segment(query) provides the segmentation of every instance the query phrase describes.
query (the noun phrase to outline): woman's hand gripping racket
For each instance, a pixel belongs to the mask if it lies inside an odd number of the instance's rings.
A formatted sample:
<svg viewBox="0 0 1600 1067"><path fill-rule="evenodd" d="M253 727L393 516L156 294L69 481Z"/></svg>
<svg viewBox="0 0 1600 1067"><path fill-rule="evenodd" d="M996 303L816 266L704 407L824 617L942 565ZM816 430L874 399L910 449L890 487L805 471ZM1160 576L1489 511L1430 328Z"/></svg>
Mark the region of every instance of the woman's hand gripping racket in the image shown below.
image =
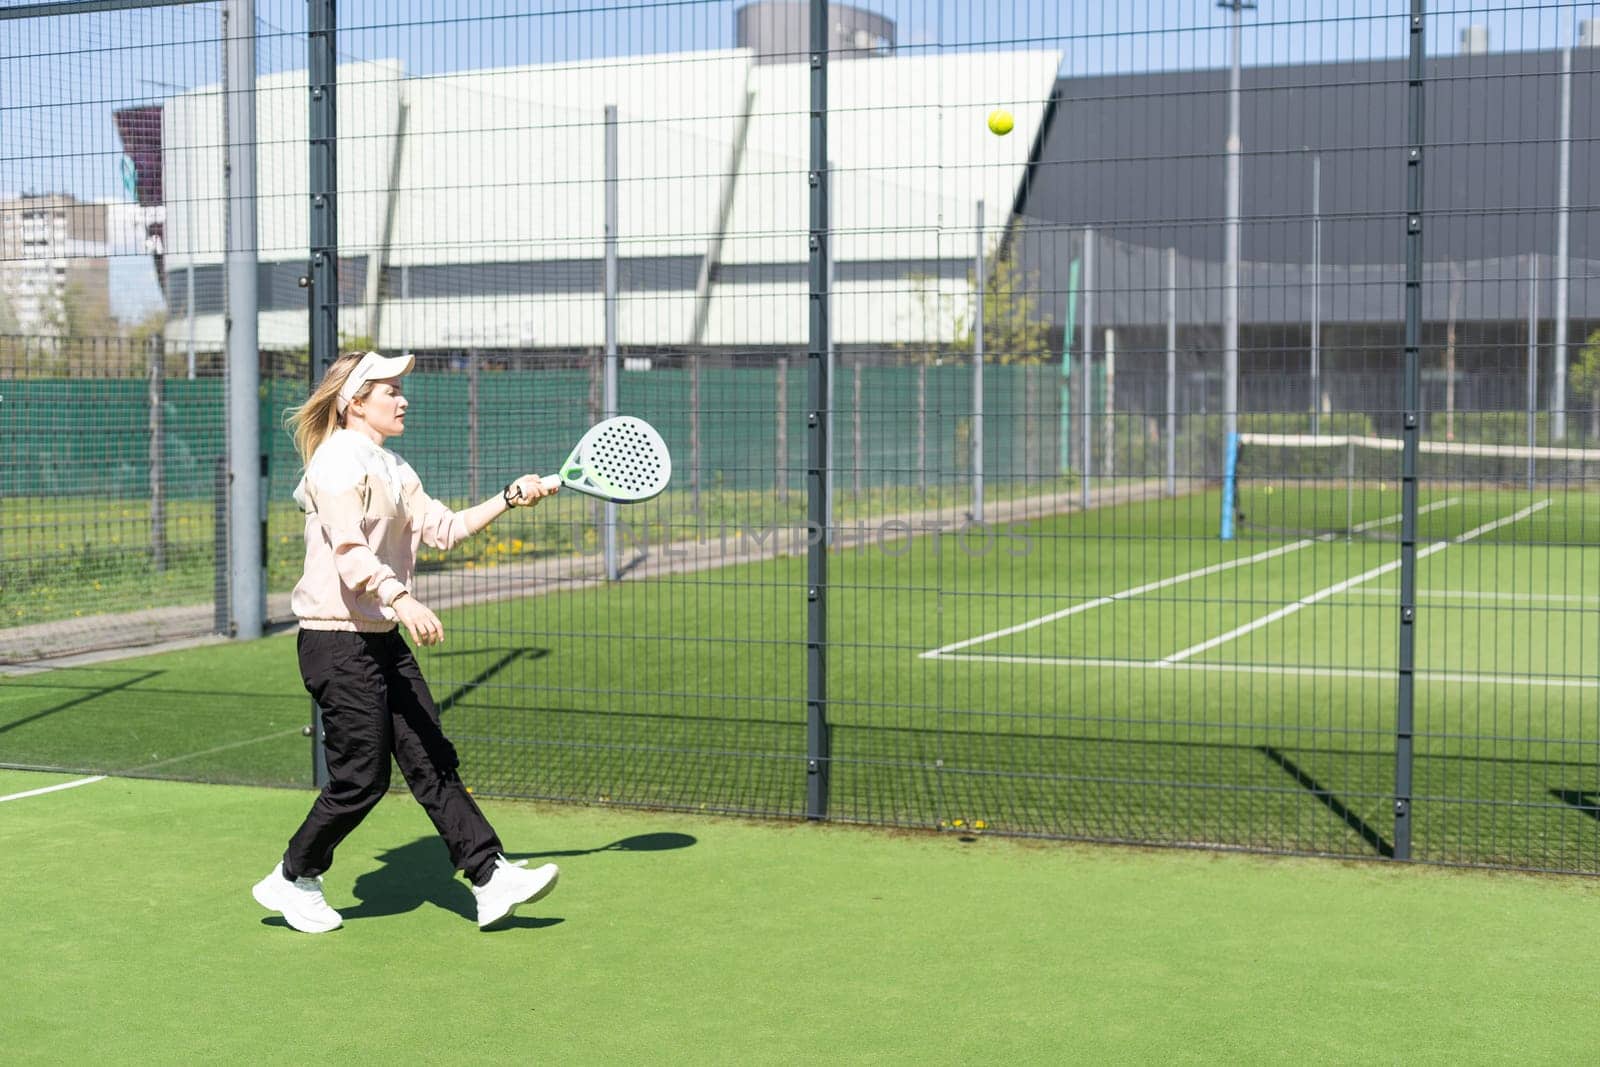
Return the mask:
<svg viewBox="0 0 1600 1067"><path fill-rule="evenodd" d="M652 499L665 488L671 477L671 457L664 440L650 424L636 417L620 416L597 423L585 433L561 467L559 475L544 476L543 482L547 491L562 486L609 502L634 503Z"/></svg>

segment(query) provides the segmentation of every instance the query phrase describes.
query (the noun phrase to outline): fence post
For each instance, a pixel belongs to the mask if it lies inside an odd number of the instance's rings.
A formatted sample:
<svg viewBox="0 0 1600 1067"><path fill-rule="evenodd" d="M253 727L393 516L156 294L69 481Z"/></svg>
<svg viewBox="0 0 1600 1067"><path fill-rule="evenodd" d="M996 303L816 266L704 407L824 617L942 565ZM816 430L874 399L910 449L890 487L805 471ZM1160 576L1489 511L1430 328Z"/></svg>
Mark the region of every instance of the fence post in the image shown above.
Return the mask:
<svg viewBox="0 0 1600 1067"><path fill-rule="evenodd" d="M825 476L825 517L821 533L826 547L832 547L835 527L834 511L837 468L835 425L836 402L835 385L838 376L839 362L832 333L830 317L825 337L827 370L827 383L824 436L826 449ZM826 297L831 312L831 300L836 278L836 268L833 227L834 221L831 194L827 199L824 221L826 235L823 243L824 265L823 272ZM832 183L834 171L833 160L824 158L824 169L828 182ZM853 438L859 445L859 433ZM859 483L855 490L859 495ZM859 462L853 457L852 463Z"/></svg>
<svg viewBox="0 0 1600 1067"><path fill-rule="evenodd" d="M337 356L338 278L336 81L337 77L337 0L308 0L308 137L310 212L309 245L311 256L308 278L310 293L310 354L308 369L312 389L321 379ZM329 780L320 707L313 699L308 733L311 739L313 784L321 789ZM403 267L403 288L409 296L409 275Z"/></svg>
<svg viewBox="0 0 1600 1067"><path fill-rule="evenodd" d="M1315 153L1312 160L1312 238L1312 262L1310 344L1310 430L1313 435L1320 433L1321 356L1321 180L1320 153Z"/></svg>
<svg viewBox="0 0 1600 1067"><path fill-rule="evenodd" d="M1530 493L1534 492L1536 476L1536 462L1534 450L1537 442L1538 372L1538 282L1537 253L1530 253L1528 277L1526 419L1526 436L1529 452L1526 467L1527 488Z"/></svg>
<svg viewBox="0 0 1600 1067"><path fill-rule="evenodd" d="M690 363L689 432L691 506L692 512L697 516L701 514L701 375L702 361L700 349L696 348L687 355Z"/></svg>
<svg viewBox="0 0 1600 1067"><path fill-rule="evenodd" d="M1093 358L1095 263L1095 236L1093 228L1086 228L1084 234L1083 265L1083 308L1080 399L1081 469L1081 498L1084 511L1090 507L1093 469L1092 452L1092 390L1091 373Z"/></svg>
<svg viewBox="0 0 1600 1067"><path fill-rule="evenodd" d="M1115 387L1116 335L1115 330L1107 328L1105 332L1103 361L1104 393L1102 432L1103 440L1103 473L1108 478L1115 478Z"/></svg>
<svg viewBox="0 0 1600 1067"><path fill-rule="evenodd" d="M260 246L257 232L256 11L254 0L226 0L223 6L226 168L225 173L227 223L225 244L227 317L225 326L228 375L228 440L231 472L230 553L234 636L243 640L262 636L265 618L264 542L261 474L264 464L260 426L257 253Z"/></svg>
<svg viewBox="0 0 1600 1067"><path fill-rule="evenodd" d="M1553 444L1561 442L1566 437L1569 291L1570 205L1571 195L1572 49L1562 48L1558 116L1559 129L1556 251L1554 267L1554 348L1550 438Z"/></svg>
<svg viewBox="0 0 1600 1067"><path fill-rule="evenodd" d="M1167 312L1166 335L1166 430L1165 453L1168 496L1176 496L1176 336L1177 332L1176 315L1176 249L1169 246L1166 257L1167 275L1166 294Z"/></svg>
<svg viewBox="0 0 1600 1067"><path fill-rule="evenodd" d="M605 175L604 206L604 335L605 351L602 386L602 414L605 419L618 415L619 287L619 230L618 185L619 179L618 108L614 103L604 107L604 144L603 148ZM603 555L607 579L614 582L619 576L617 539L618 505L608 501L603 506Z"/></svg>
<svg viewBox="0 0 1600 1067"><path fill-rule="evenodd" d="M480 499L480 437L481 433L479 377L481 357L479 348L468 348L467 359L468 408L467 415L468 457L468 500L475 502Z"/></svg>
<svg viewBox="0 0 1600 1067"><path fill-rule="evenodd" d="M927 486L927 366L925 362L919 362L917 369L917 465L920 491L926 492Z"/></svg>
<svg viewBox="0 0 1600 1067"><path fill-rule="evenodd" d="M216 458L213 481L213 542L214 564L213 597L213 632L222 636L229 634L230 607L228 517L229 485L228 461L225 453Z"/></svg>
<svg viewBox="0 0 1600 1067"><path fill-rule="evenodd" d="M788 356L781 355L777 358L776 377L776 409L775 462L777 485L777 498L780 503L786 503L788 499L787 404L787 388Z"/></svg>
<svg viewBox="0 0 1600 1067"><path fill-rule="evenodd" d="M827 582L828 464L829 331L829 190L827 114L828 96L827 60L830 25L828 0L810 0L809 14L811 66L810 88L809 307L808 356L810 363L807 490L808 494L807 630L807 762L806 817L819 820L827 818L830 762L830 737L827 716Z"/></svg>
<svg viewBox="0 0 1600 1067"><path fill-rule="evenodd" d="M166 568L166 536L164 470L164 430L163 395L164 355L162 337L152 337L149 342L149 397L150 531L152 567L156 573L164 572Z"/></svg>
<svg viewBox="0 0 1600 1067"><path fill-rule="evenodd" d="M854 496L859 499L863 491L863 482L862 478L864 441L862 407L862 366L858 359L852 366L852 434L853 449L852 462L852 488ZM829 536L831 540L832 532L830 528Z"/></svg>
<svg viewBox="0 0 1600 1067"><path fill-rule="evenodd" d="M973 522L981 523L984 517L983 480L983 428L984 411L983 382L986 280L983 246L984 236L984 202L980 199L976 205L974 266L975 276L975 304L973 332L972 429L971 435L972 463L972 499L971 510Z"/></svg>
<svg viewBox="0 0 1600 1067"><path fill-rule="evenodd" d="M1424 111L1425 0L1411 0L1408 93L1409 144L1407 162L1408 183L1405 347L1404 351L1403 398L1402 513L1396 736L1394 859L1409 860L1411 853L1415 637L1417 549L1417 464L1420 440L1420 358L1422 315L1422 242Z"/></svg>

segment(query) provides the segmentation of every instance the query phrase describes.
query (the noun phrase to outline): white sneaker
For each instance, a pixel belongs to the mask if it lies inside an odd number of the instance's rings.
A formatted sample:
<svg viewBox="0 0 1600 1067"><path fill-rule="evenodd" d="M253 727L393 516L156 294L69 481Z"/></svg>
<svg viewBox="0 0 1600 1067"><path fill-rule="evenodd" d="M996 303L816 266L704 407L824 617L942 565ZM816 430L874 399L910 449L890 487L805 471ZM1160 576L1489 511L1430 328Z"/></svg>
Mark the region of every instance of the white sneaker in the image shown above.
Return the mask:
<svg viewBox="0 0 1600 1067"><path fill-rule="evenodd" d="M511 862L502 855L496 859L495 869L487 885L472 887L478 906L478 923L481 929L489 929L510 918L519 905L540 900L554 888L559 875L558 867L551 862L532 870L526 870L526 861Z"/></svg>
<svg viewBox="0 0 1600 1067"><path fill-rule="evenodd" d="M326 901L323 895L321 877L301 877L291 882L285 878L281 860L271 873L252 888L253 898L266 909L280 913L292 928L305 933L322 933L337 929L342 923L342 917Z"/></svg>

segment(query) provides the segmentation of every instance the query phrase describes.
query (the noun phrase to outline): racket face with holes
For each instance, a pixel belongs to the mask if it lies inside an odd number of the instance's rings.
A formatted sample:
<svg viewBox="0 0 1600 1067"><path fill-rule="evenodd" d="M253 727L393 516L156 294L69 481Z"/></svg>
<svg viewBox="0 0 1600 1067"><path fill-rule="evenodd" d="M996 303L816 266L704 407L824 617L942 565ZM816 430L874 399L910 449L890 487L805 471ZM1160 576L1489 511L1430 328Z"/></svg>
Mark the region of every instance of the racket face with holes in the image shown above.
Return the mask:
<svg viewBox="0 0 1600 1067"><path fill-rule="evenodd" d="M671 478L671 458L664 440L650 424L634 416L619 416L597 424L585 433L562 466L559 475L562 484L581 493L617 503L635 503L653 498L665 488Z"/></svg>

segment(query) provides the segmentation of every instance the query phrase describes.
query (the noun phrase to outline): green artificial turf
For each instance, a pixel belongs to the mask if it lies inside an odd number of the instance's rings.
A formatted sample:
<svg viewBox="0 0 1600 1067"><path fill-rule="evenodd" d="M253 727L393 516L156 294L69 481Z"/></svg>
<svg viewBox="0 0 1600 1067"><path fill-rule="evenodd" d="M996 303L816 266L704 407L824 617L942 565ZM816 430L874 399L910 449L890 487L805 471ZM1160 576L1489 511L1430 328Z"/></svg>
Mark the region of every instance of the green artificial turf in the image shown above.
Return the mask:
<svg viewBox="0 0 1600 1067"><path fill-rule="evenodd" d="M0 805L0 896L8 905L0 936L7 991L0 1035L8 1063L371 1062L747 1063L1585 1062L1600 1035L1591 1007L1600 971L1589 937L1600 894L1592 880L1178 851L1149 851L496 801L485 806L512 854L561 863L561 885L502 932L481 934L470 919L472 900L420 810L404 795L387 799L342 847L325 885L346 926L326 936L297 935L252 902L248 886L269 870L312 797L310 792L114 779ZM7 773L5 789L56 779Z"/></svg>

